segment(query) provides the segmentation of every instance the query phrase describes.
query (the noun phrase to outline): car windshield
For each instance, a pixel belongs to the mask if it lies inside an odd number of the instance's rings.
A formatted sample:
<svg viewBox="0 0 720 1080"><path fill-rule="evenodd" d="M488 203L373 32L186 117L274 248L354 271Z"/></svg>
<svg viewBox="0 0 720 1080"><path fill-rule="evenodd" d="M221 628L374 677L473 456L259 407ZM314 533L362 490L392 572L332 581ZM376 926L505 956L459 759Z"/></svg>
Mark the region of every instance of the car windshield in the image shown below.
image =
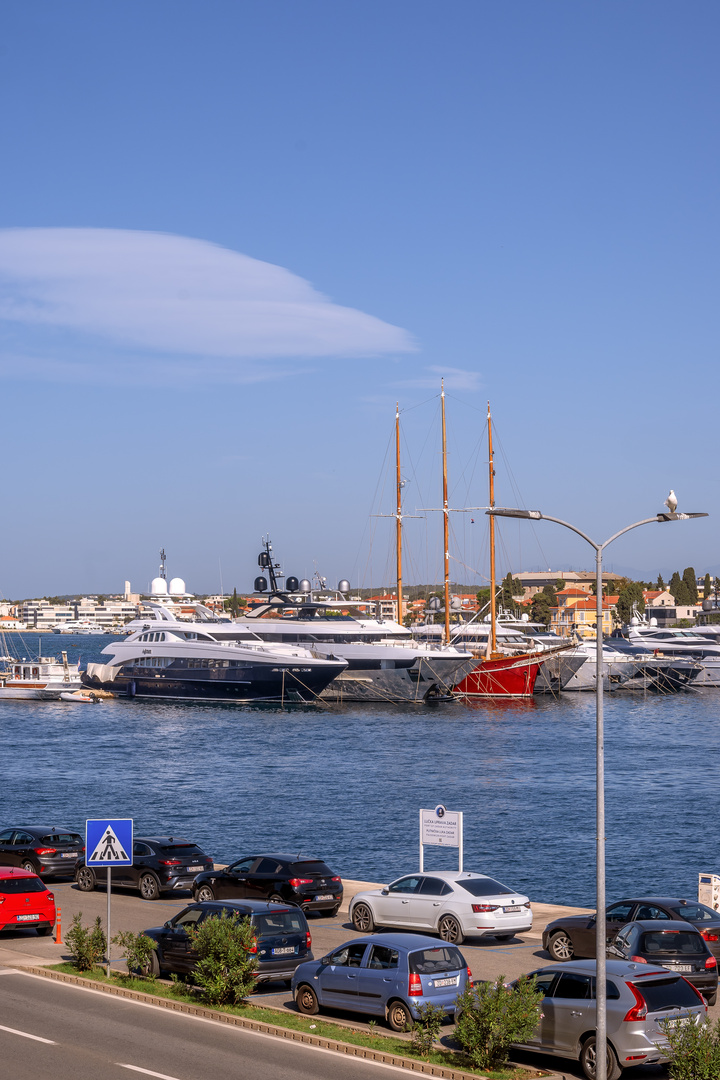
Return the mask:
<svg viewBox="0 0 720 1080"><path fill-rule="evenodd" d="M289 868L292 874L302 876L309 874L320 875L326 877L332 877L333 873L325 863L319 860L307 860L305 861L299 861L291 864Z"/></svg>
<svg viewBox="0 0 720 1080"><path fill-rule="evenodd" d="M419 974L430 974L440 972L461 970L467 966L458 949L453 947L436 947L412 952L408 957L409 972Z"/></svg>
<svg viewBox="0 0 720 1080"><path fill-rule="evenodd" d="M24 878L19 877L13 878L0 879L0 895L5 895L31 893L37 893L47 891L46 886L37 878Z"/></svg>
<svg viewBox="0 0 720 1080"><path fill-rule="evenodd" d="M641 993L645 1000L650 1013L691 1006L696 1006L700 1004L698 993L687 981L680 977L648 980L639 979L631 984Z"/></svg>
<svg viewBox="0 0 720 1080"><path fill-rule="evenodd" d="M705 954L707 950L701 937L697 932L675 931L655 931L643 933L640 947L642 952L649 957L654 954L671 955L690 955Z"/></svg>
<svg viewBox="0 0 720 1080"><path fill-rule="evenodd" d="M252 923L256 930L259 937L273 936L280 934L305 933L307 928L304 916L301 911L280 911L266 914L257 914L252 917Z"/></svg>
<svg viewBox="0 0 720 1080"><path fill-rule="evenodd" d="M513 893L513 891L490 877L483 878L465 879L455 882L474 896L504 895Z"/></svg>
<svg viewBox="0 0 720 1080"><path fill-rule="evenodd" d="M43 836L40 841L41 844L66 845L82 845L83 841L79 834L68 833L54 833Z"/></svg>
<svg viewBox="0 0 720 1080"><path fill-rule="evenodd" d="M671 910L682 918L694 923L703 922L715 922L720 921L720 912L714 910L700 903L687 903L671 907Z"/></svg>

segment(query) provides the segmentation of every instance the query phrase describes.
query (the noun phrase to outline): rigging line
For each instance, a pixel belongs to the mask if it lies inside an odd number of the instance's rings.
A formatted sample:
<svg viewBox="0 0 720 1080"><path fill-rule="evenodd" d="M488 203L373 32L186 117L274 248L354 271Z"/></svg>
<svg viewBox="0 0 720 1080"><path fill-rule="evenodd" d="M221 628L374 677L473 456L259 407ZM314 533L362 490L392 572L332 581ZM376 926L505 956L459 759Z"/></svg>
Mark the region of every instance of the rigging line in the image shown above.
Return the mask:
<svg viewBox="0 0 720 1080"><path fill-rule="evenodd" d="M389 435L381 467L378 473L375 489L370 506L370 512L366 519L365 525L361 533L355 559L353 566L353 572L357 567L359 575L359 567L360 555L367 531L372 527L372 512L376 505L376 501L378 498L378 491L382 482L384 492L384 487L387 471L387 464L393 437L392 430ZM366 580L367 570L370 553L369 551L366 559L364 580ZM371 533L370 540L370 549L372 546L373 537Z"/></svg>
<svg viewBox="0 0 720 1080"><path fill-rule="evenodd" d="M454 400L467 407L481 414L485 413L485 407L478 407L473 405L465 399L456 397L452 394L446 391L446 399Z"/></svg>
<svg viewBox="0 0 720 1080"><path fill-rule="evenodd" d="M439 400L440 396L439 394L435 394L414 405L401 408L399 414L408 413L426 404L431 401L435 400Z"/></svg>
<svg viewBox="0 0 720 1080"><path fill-rule="evenodd" d="M526 504L518 485L506 454L502 440L497 432L497 427L494 423L493 432L497 439L497 445L509 479L512 491L516 498L518 507L526 510ZM531 522L531 531L543 560L543 565L548 566L548 561L537 531L535 523Z"/></svg>

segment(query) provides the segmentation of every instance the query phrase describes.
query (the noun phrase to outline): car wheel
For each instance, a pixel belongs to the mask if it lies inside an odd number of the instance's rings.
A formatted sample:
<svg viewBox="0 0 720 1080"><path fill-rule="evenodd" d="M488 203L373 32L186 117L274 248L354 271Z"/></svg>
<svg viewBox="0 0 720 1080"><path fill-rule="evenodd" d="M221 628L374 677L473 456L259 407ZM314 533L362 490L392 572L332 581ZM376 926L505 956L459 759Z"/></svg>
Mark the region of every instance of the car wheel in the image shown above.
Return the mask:
<svg viewBox="0 0 720 1080"><path fill-rule="evenodd" d="M319 1005L317 996L314 990L308 984L303 984L296 990L295 997L296 1004L300 1012L306 1015L316 1015L319 1011Z"/></svg>
<svg viewBox="0 0 720 1080"><path fill-rule="evenodd" d="M26 871L27 871L37 875L38 871L36 867L32 861L26 858L21 864L21 868Z"/></svg>
<svg viewBox="0 0 720 1080"><path fill-rule="evenodd" d="M139 974L153 978L159 976L161 972L157 952L153 950L146 962L139 967Z"/></svg>
<svg viewBox="0 0 720 1080"><path fill-rule="evenodd" d="M284 898L275 892L270 898L270 902L285 903Z"/></svg>
<svg viewBox="0 0 720 1080"><path fill-rule="evenodd" d="M513 934L496 934L495 937L497 941L507 941L511 940L516 936Z"/></svg>
<svg viewBox="0 0 720 1080"><path fill-rule="evenodd" d="M52 932L53 927L38 927L37 932L39 936L49 936Z"/></svg>
<svg viewBox="0 0 720 1080"><path fill-rule="evenodd" d="M326 913L331 918L336 917L340 909L340 905L338 904Z"/></svg>
<svg viewBox="0 0 720 1080"><path fill-rule="evenodd" d="M215 900L214 890L208 885L202 885L197 891L195 895L196 902L211 902Z"/></svg>
<svg viewBox="0 0 720 1080"><path fill-rule="evenodd" d="M548 947L548 951L553 960L560 962L565 962L570 960L574 957L575 951L571 940L567 933L563 931L558 931L551 938Z"/></svg>
<svg viewBox="0 0 720 1080"><path fill-rule="evenodd" d="M144 900L153 901L159 898L160 894L160 889L158 880L153 874L147 873L140 877L138 885L140 894Z"/></svg>
<svg viewBox="0 0 720 1080"><path fill-rule="evenodd" d="M457 919L451 915L442 916L438 924L438 931L439 935L443 940L456 945L460 945L464 939L464 935Z"/></svg>
<svg viewBox="0 0 720 1080"><path fill-rule="evenodd" d="M76 881L80 890L83 891L93 891L96 886L96 881L94 872L89 867L83 867L76 873Z"/></svg>
<svg viewBox="0 0 720 1080"><path fill-rule="evenodd" d="M580 1055L580 1063L584 1073L588 1080L595 1080L596 1072L596 1040L594 1035L584 1042ZM607 1049L607 1080L618 1080L622 1072L617 1056L612 1046L608 1042Z"/></svg>
<svg viewBox="0 0 720 1080"><path fill-rule="evenodd" d="M407 1006L403 1002L395 1000L389 1005L387 1015L388 1024L394 1031L401 1032L409 1030L413 1024L413 1019Z"/></svg>
<svg viewBox="0 0 720 1080"><path fill-rule="evenodd" d="M709 1006L715 1006L717 999L717 991L711 993L704 996L706 1001Z"/></svg>
<svg viewBox="0 0 720 1080"><path fill-rule="evenodd" d="M372 933L375 927L372 911L368 904L361 902L353 907L352 918L352 922L355 929L361 933Z"/></svg>

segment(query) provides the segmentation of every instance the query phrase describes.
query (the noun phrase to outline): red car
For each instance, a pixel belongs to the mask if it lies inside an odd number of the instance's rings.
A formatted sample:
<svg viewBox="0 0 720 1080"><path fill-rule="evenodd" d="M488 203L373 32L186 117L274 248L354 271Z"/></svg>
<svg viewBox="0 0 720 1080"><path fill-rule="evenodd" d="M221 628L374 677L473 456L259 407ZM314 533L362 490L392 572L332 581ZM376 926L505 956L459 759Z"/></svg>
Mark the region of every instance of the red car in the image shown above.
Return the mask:
<svg viewBox="0 0 720 1080"><path fill-rule="evenodd" d="M51 935L55 923L56 913L54 894L50 892L37 875L18 867L0 866L0 930L6 930L29 926L35 927L40 935Z"/></svg>

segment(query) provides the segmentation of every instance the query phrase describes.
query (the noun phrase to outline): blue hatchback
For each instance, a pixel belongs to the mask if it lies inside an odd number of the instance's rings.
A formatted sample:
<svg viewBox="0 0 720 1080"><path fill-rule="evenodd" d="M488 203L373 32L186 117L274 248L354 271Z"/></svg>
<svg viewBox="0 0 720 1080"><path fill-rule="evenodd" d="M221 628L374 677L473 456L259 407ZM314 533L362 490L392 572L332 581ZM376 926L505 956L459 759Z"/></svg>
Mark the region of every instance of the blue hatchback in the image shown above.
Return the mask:
<svg viewBox="0 0 720 1080"><path fill-rule="evenodd" d="M430 1003L442 1008L449 1015L454 1015L457 999L471 980L470 968L458 948L426 936L407 934L382 934L353 939L322 958L300 964L292 976L292 989L299 1012L314 1016L321 1007L331 1007L384 1017L395 1031L406 1031L418 1017L418 1007Z"/></svg>

